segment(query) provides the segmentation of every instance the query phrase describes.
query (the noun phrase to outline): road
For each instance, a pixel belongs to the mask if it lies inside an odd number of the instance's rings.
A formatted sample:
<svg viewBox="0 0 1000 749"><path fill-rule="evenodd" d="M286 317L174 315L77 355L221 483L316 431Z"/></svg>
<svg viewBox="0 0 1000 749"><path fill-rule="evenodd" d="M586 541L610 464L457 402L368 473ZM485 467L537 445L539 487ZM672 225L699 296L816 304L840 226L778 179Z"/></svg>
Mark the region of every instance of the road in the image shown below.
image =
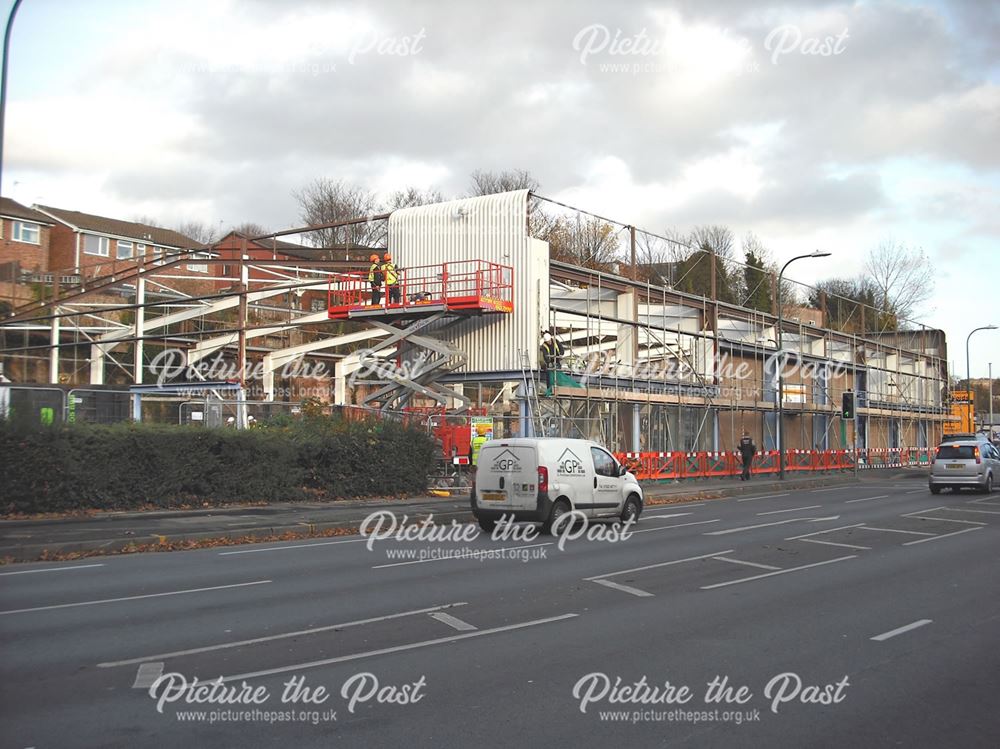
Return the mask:
<svg viewBox="0 0 1000 749"><path fill-rule="evenodd" d="M928 494L923 482L871 477L850 486L649 507L628 539L527 539L368 540L352 538L0 567L3 747L194 746L480 746L925 746L976 747L1000 745L996 705L1000 684L1000 494ZM201 691L191 688L195 679L224 681ZM450 533L472 535L472 526L457 526Z"/></svg>

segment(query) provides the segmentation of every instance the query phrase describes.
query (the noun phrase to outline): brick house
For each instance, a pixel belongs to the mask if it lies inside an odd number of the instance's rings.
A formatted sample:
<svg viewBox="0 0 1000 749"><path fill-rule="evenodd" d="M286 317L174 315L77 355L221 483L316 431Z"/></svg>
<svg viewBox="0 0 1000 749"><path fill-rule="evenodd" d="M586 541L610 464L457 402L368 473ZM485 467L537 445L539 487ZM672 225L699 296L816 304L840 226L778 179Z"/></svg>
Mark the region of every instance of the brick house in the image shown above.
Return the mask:
<svg viewBox="0 0 1000 749"><path fill-rule="evenodd" d="M22 270L37 272L46 272L50 269L49 262L51 234L54 222L50 217L8 198L0 198L0 265L17 261Z"/></svg>
<svg viewBox="0 0 1000 749"><path fill-rule="evenodd" d="M139 258L162 258L170 254L199 247L196 241L175 231L146 224L115 219L47 206L35 205L36 211L45 215L52 224L49 257L49 270L65 270L80 274L85 279L111 274L132 265ZM211 264L192 262L177 268L178 275L191 275L193 279L211 276Z"/></svg>

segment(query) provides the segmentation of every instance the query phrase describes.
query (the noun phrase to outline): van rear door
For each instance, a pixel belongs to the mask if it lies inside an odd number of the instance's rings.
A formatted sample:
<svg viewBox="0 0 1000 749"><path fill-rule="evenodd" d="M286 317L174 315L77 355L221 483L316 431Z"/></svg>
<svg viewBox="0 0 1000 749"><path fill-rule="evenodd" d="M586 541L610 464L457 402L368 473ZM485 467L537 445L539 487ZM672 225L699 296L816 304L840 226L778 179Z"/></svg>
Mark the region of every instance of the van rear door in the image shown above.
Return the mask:
<svg viewBox="0 0 1000 749"><path fill-rule="evenodd" d="M492 440L482 447L477 466L476 490L479 506L493 510L531 510L537 507L538 478L536 449L532 446L516 446Z"/></svg>

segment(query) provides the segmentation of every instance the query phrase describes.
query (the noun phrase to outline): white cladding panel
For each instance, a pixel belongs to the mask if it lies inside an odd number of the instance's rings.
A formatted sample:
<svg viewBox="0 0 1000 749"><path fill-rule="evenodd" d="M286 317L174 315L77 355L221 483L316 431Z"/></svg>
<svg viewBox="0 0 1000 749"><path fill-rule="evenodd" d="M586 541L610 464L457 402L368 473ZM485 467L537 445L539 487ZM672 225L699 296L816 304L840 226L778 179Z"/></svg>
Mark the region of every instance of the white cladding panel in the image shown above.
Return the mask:
<svg viewBox="0 0 1000 749"><path fill-rule="evenodd" d="M530 352L532 368L537 366L540 330L548 324L549 259L548 244L527 235L528 190L516 191L397 210L389 216L389 248L397 265L401 268L441 264L465 260L485 260L513 267L513 314L490 313L450 326L441 336L457 346L468 355L467 365L460 371L479 372L519 370L518 349Z"/></svg>

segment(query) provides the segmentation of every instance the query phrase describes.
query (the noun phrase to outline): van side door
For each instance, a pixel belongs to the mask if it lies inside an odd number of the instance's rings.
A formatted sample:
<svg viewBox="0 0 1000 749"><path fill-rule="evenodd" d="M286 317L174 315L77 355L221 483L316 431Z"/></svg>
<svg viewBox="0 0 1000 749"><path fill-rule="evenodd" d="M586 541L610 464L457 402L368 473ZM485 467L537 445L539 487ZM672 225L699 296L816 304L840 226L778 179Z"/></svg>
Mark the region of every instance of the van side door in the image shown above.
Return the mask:
<svg viewBox="0 0 1000 749"><path fill-rule="evenodd" d="M594 468L593 492L594 496L593 503L594 514L598 516L615 514L621 508L624 479L619 473L619 464L609 452L597 447L591 447L591 452Z"/></svg>

